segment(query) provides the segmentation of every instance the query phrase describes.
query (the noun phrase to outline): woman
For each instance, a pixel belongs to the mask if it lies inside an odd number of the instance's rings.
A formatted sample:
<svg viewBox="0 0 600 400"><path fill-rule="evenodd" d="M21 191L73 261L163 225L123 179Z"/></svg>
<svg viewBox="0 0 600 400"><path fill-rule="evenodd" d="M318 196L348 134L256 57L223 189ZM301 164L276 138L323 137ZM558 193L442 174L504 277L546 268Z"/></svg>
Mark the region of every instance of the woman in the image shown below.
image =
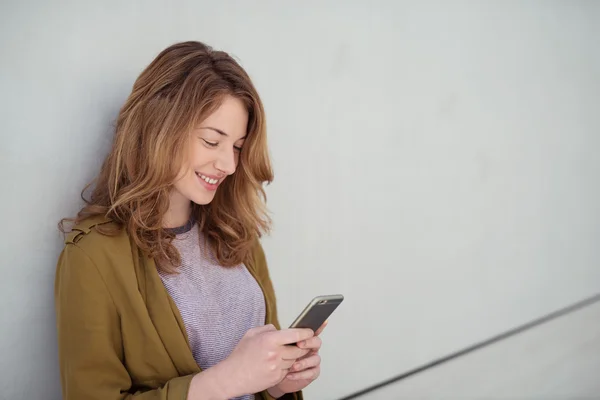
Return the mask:
<svg viewBox="0 0 600 400"><path fill-rule="evenodd" d="M302 398L302 389L319 376L319 334L306 329L279 330L274 292L259 238L268 230L270 222L265 212L262 184L273 179L266 143L265 118L262 103L248 75L230 56L198 42L182 42L166 49L141 73L118 117L113 146L101 169L90 196L76 218L61 220L60 229L67 234L64 248L58 260L55 291L61 377L64 399L157 399Z"/></svg>

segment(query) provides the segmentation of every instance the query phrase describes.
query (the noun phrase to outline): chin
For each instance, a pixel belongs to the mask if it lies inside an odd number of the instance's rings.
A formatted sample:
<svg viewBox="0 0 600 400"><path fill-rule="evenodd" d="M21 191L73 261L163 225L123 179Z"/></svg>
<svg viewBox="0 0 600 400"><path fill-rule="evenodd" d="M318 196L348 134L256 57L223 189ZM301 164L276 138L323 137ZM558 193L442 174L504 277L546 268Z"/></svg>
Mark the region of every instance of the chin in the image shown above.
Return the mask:
<svg viewBox="0 0 600 400"><path fill-rule="evenodd" d="M207 205L212 202L214 198L214 194L212 195L208 194L210 195L199 195L195 196L190 200L194 203L198 205Z"/></svg>

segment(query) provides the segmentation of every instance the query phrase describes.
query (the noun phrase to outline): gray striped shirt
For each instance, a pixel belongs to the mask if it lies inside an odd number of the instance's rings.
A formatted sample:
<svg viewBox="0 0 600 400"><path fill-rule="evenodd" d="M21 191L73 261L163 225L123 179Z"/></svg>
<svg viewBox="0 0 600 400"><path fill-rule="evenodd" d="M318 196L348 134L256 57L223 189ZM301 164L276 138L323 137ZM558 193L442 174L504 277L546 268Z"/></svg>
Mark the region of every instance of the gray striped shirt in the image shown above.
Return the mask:
<svg viewBox="0 0 600 400"><path fill-rule="evenodd" d="M178 308L184 323L194 358L203 370L210 368L228 357L245 333L251 328L264 325L265 319L265 304L263 294L256 281L243 264L233 267L221 267L211 250L205 244L197 225L192 222L183 227L174 229L176 237L173 243L181 254L182 264L178 274L167 274L159 272L162 282ZM244 400L253 399L254 395L246 395L236 399Z"/></svg>

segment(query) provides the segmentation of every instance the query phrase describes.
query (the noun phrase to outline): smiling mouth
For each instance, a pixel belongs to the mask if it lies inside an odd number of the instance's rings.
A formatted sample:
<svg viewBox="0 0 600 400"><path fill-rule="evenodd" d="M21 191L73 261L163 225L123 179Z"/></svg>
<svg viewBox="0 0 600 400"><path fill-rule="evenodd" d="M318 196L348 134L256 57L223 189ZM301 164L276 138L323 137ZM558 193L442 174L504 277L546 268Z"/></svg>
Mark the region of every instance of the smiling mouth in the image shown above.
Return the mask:
<svg viewBox="0 0 600 400"><path fill-rule="evenodd" d="M211 185L215 185L219 183L220 180L218 179L211 178L202 174L198 173L195 174L199 177L199 178L203 180L207 183Z"/></svg>

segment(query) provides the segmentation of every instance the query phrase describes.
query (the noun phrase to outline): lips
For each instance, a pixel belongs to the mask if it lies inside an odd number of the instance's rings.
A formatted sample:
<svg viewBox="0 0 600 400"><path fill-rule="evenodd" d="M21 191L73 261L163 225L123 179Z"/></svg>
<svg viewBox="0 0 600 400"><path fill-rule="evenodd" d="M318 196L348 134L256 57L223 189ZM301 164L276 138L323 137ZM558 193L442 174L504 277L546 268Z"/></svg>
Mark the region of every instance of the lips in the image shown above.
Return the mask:
<svg viewBox="0 0 600 400"><path fill-rule="evenodd" d="M215 191L218 187L221 182L222 182L223 178L220 178L213 176L206 175L201 173L196 173L201 185L207 190L210 191Z"/></svg>

